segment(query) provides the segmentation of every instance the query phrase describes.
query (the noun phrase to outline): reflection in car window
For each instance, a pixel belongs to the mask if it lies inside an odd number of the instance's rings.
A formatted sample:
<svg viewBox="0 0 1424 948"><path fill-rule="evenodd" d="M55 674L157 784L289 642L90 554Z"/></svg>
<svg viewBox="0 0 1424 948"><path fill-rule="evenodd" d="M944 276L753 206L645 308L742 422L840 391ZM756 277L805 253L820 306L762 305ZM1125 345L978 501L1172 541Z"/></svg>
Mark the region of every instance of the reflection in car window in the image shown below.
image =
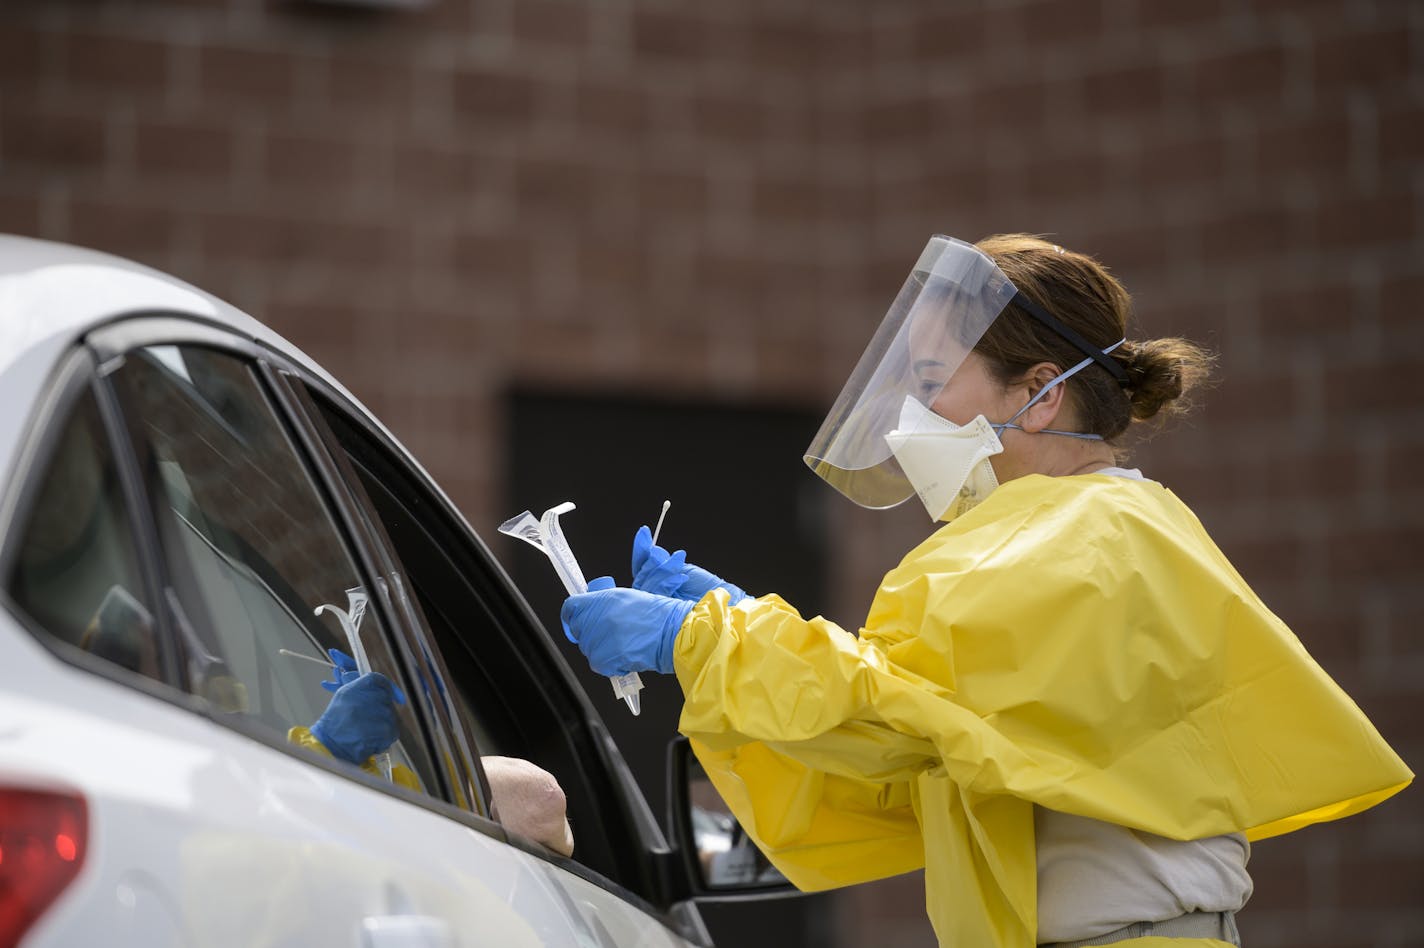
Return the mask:
<svg viewBox="0 0 1424 948"><path fill-rule="evenodd" d="M146 601L133 539L112 452L105 436L94 394L86 390L65 424L53 458L40 469L41 487L26 524L9 590L18 604L52 634L114 664L154 679L163 677L150 603Z"/></svg>
<svg viewBox="0 0 1424 948"><path fill-rule="evenodd" d="M391 453L316 389L309 392L345 452L409 582L421 620L435 642L453 685L449 694L465 727L473 734L481 753L525 758L553 774L563 788L576 841L573 858L585 866L631 887L637 886L633 850L626 842L631 832L599 765L589 757L588 747L599 739L588 731L582 710L528 636L541 634L514 612L498 578L475 552L467 530L447 514L438 498Z"/></svg>
<svg viewBox="0 0 1424 948"><path fill-rule="evenodd" d="M186 657L188 687L218 711L241 715L295 741L303 741L332 696L319 685L332 671L296 656L325 660L329 647L354 652L336 612L315 610L326 604L355 617L361 599L372 603L360 619L359 633L373 670L402 681L374 602L298 454L248 365L232 356L204 348L166 346L131 352L114 380L155 509L154 513L172 590L174 618ZM391 749L391 761L413 771L429 793L438 786L409 703L398 707L401 738Z"/></svg>

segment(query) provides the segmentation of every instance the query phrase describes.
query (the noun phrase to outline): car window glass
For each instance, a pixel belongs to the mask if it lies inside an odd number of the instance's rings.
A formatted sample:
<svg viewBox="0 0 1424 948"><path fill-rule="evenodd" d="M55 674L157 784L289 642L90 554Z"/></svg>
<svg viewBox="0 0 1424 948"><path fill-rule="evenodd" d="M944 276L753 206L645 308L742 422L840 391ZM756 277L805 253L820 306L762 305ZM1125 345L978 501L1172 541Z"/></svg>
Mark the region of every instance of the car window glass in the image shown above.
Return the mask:
<svg viewBox="0 0 1424 948"><path fill-rule="evenodd" d="M172 610L186 660L188 688L219 712L239 715L299 743L333 697L320 684L332 671L309 659L325 661L330 647L354 654L342 614L355 625L372 669L402 684L379 612L320 494L249 365L232 356L205 348L164 346L135 351L113 376L152 501L172 595ZM391 760L430 793L437 785L409 702L398 707L400 738L390 750Z"/></svg>
<svg viewBox="0 0 1424 948"><path fill-rule="evenodd" d="M527 759L555 775L565 793L576 842L573 859L631 887L636 874L623 811L612 786L587 749L599 739L590 733L580 706L570 696L567 682L557 675L536 636L543 635L517 612L500 579L478 554L467 530L448 514L438 498L400 459L316 390L312 397L351 464L407 578L419 615L448 669L450 696L462 721L474 736L480 752Z"/></svg>
<svg viewBox="0 0 1424 948"><path fill-rule="evenodd" d="M156 680L162 677L159 647L152 618L153 610L143 587L131 526L111 448L106 438L94 394L86 389L65 422L52 458L35 470L41 484L25 524L9 589L17 604L53 635L125 669Z"/></svg>

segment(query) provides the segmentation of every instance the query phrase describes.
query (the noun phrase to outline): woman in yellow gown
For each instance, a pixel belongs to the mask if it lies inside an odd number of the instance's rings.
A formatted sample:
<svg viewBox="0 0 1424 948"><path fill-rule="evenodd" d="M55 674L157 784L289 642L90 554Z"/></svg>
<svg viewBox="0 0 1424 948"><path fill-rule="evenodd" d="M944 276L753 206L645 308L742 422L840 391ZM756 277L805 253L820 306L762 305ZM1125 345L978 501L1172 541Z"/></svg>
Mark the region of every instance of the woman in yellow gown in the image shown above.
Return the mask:
<svg viewBox="0 0 1424 948"><path fill-rule="evenodd" d="M1010 234L971 244L933 237L805 457L812 469L854 502L884 508L918 495L939 528L884 578L858 637L821 618L807 619L774 594L756 598L650 543L645 528L634 541L634 588L613 588L606 578L564 603L563 622L598 673L675 672L686 696L679 727L743 827L779 869L802 889L825 889L924 868L928 911L941 945L977 948L1114 944L1163 948L1239 944L1233 916L1250 895L1249 842L1361 811L1402 789L1413 776L1354 705L1240 577L1186 507L1165 487L1119 464L1113 444L1133 423L1173 412L1209 368L1209 355L1182 339L1128 341L1129 295L1097 261L1031 237Z"/></svg>

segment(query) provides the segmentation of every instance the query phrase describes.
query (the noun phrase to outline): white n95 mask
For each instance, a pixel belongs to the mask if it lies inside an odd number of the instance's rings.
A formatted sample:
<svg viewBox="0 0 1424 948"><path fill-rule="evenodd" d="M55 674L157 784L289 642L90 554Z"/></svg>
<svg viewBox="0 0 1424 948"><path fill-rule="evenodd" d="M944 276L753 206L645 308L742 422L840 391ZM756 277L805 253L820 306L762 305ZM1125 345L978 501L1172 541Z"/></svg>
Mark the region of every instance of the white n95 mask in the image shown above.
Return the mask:
<svg viewBox="0 0 1424 948"><path fill-rule="evenodd" d="M991 425L983 415L978 415L967 426L960 426L935 413L912 396L907 396L901 411L898 427L884 435L889 448L933 520L949 522L983 501L999 485L989 458L1003 452L1002 443Z"/></svg>

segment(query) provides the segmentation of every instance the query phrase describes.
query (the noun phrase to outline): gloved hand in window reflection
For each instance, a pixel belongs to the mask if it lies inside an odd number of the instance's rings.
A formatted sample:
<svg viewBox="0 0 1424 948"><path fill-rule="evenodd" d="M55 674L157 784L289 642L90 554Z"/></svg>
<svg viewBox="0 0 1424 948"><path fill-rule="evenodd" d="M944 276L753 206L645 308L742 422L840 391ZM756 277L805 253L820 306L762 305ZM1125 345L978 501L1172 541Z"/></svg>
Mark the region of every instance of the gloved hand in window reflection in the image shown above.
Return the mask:
<svg viewBox="0 0 1424 948"><path fill-rule="evenodd" d="M330 692L336 692L344 685L357 680L360 676L357 663L353 657L336 648L330 648L326 650L333 663L333 678L324 680L320 683L322 688ZM393 684L395 695L396 704L406 704L406 699L402 690Z"/></svg>
<svg viewBox="0 0 1424 948"><path fill-rule="evenodd" d="M609 676L620 675L633 671L656 671L666 674L673 673L673 645L683 622L696 603L633 589L614 587L612 577L601 577L589 582L589 592L568 597L560 611L566 637L577 644L596 673Z"/></svg>
<svg viewBox="0 0 1424 948"><path fill-rule="evenodd" d="M647 526L641 526L635 535L632 550L632 588L663 596L667 596L695 603L712 590L718 588L727 590L732 606L748 596L743 590L706 570L686 562L686 552L681 550L670 554L663 547L653 545L651 531Z"/></svg>
<svg viewBox="0 0 1424 948"><path fill-rule="evenodd" d="M384 751L399 737L396 704L404 702L404 696L386 676L374 672L356 676L337 687L326 709L310 729L312 735L335 756L359 766L374 754ZM336 675L347 674L338 667Z"/></svg>

